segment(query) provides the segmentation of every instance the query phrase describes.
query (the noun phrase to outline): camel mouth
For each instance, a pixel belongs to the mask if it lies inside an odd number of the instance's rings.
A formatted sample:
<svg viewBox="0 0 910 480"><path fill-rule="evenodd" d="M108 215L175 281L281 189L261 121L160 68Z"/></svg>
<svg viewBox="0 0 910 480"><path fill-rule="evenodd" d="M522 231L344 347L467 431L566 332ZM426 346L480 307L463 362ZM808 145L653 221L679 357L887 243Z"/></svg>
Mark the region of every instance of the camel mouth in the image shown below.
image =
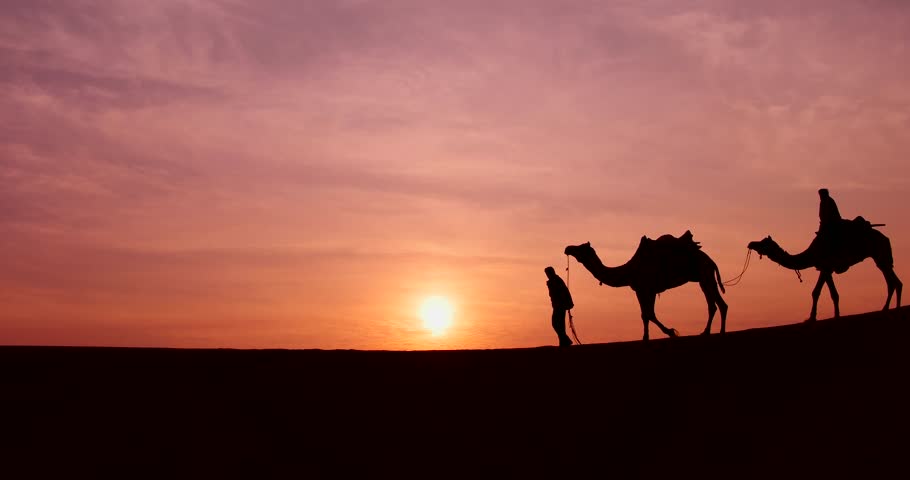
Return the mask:
<svg viewBox="0 0 910 480"><path fill-rule="evenodd" d="M564 250L564 254L566 255L570 255L570 252L571 246L567 246Z"/></svg>

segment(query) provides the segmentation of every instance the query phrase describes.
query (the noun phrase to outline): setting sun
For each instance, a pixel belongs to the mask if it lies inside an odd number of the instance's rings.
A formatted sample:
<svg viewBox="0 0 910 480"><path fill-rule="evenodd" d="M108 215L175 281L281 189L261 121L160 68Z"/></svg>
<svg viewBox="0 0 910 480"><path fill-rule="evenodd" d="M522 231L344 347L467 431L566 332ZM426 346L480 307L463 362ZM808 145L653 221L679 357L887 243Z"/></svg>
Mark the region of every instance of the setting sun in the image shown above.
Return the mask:
<svg viewBox="0 0 910 480"><path fill-rule="evenodd" d="M440 296L432 296L425 299L421 305L418 314L425 328L431 331L434 336L443 334L451 325L454 312L454 308L451 302L447 298Z"/></svg>

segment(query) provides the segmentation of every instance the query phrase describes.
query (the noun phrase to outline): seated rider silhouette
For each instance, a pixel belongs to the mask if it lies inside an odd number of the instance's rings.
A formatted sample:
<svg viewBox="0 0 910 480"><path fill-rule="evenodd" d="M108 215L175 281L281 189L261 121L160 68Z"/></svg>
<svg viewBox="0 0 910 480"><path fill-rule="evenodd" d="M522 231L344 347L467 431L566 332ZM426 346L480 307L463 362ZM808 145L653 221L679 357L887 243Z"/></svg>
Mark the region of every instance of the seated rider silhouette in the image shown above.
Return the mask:
<svg viewBox="0 0 910 480"><path fill-rule="evenodd" d="M820 199L819 214L819 230L816 234L828 234L837 232L841 225L842 219L834 199L830 197L829 192L825 187L818 191Z"/></svg>

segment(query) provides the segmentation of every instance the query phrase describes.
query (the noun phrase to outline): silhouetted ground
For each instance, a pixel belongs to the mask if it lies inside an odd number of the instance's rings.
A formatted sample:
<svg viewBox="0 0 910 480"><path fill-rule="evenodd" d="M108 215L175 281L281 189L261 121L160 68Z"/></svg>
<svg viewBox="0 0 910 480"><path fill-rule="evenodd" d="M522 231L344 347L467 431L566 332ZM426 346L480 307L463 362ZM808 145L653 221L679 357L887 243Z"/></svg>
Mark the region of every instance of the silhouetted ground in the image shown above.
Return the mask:
<svg viewBox="0 0 910 480"><path fill-rule="evenodd" d="M585 477L742 478L908 478L908 387L910 308L830 320L717 335L573 347L475 351L401 352L0 347L0 460L0 478L225 478L309 478L331 476L510 477L523 476L564 478L586 471Z"/></svg>

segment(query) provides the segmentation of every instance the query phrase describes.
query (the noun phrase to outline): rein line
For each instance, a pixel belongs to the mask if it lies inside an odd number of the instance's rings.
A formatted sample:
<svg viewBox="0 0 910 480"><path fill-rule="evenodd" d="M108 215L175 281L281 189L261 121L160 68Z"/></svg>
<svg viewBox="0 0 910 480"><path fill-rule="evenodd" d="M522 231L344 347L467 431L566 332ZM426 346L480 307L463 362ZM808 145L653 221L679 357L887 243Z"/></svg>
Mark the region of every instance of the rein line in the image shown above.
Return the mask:
<svg viewBox="0 0 910 480"><path fill-rule="evenodd" d="M739 275L722 283L725 286L735 286L741 282L742 278L749 266L751 258L752 253L752 249L747 249L747 254L744 263L743 269Z"/></svg>
<svg viewBox="0 0 910 480"><path fill-rule="evenodd" d="M571 332L576 344L581 345L580 339L579 341L574 324L573 316L571 309L568 309L569 323L570 328ZM568 290L570 280L570 260L569 255L566 255L567 262L566 265L566 286Z"/></svg>

